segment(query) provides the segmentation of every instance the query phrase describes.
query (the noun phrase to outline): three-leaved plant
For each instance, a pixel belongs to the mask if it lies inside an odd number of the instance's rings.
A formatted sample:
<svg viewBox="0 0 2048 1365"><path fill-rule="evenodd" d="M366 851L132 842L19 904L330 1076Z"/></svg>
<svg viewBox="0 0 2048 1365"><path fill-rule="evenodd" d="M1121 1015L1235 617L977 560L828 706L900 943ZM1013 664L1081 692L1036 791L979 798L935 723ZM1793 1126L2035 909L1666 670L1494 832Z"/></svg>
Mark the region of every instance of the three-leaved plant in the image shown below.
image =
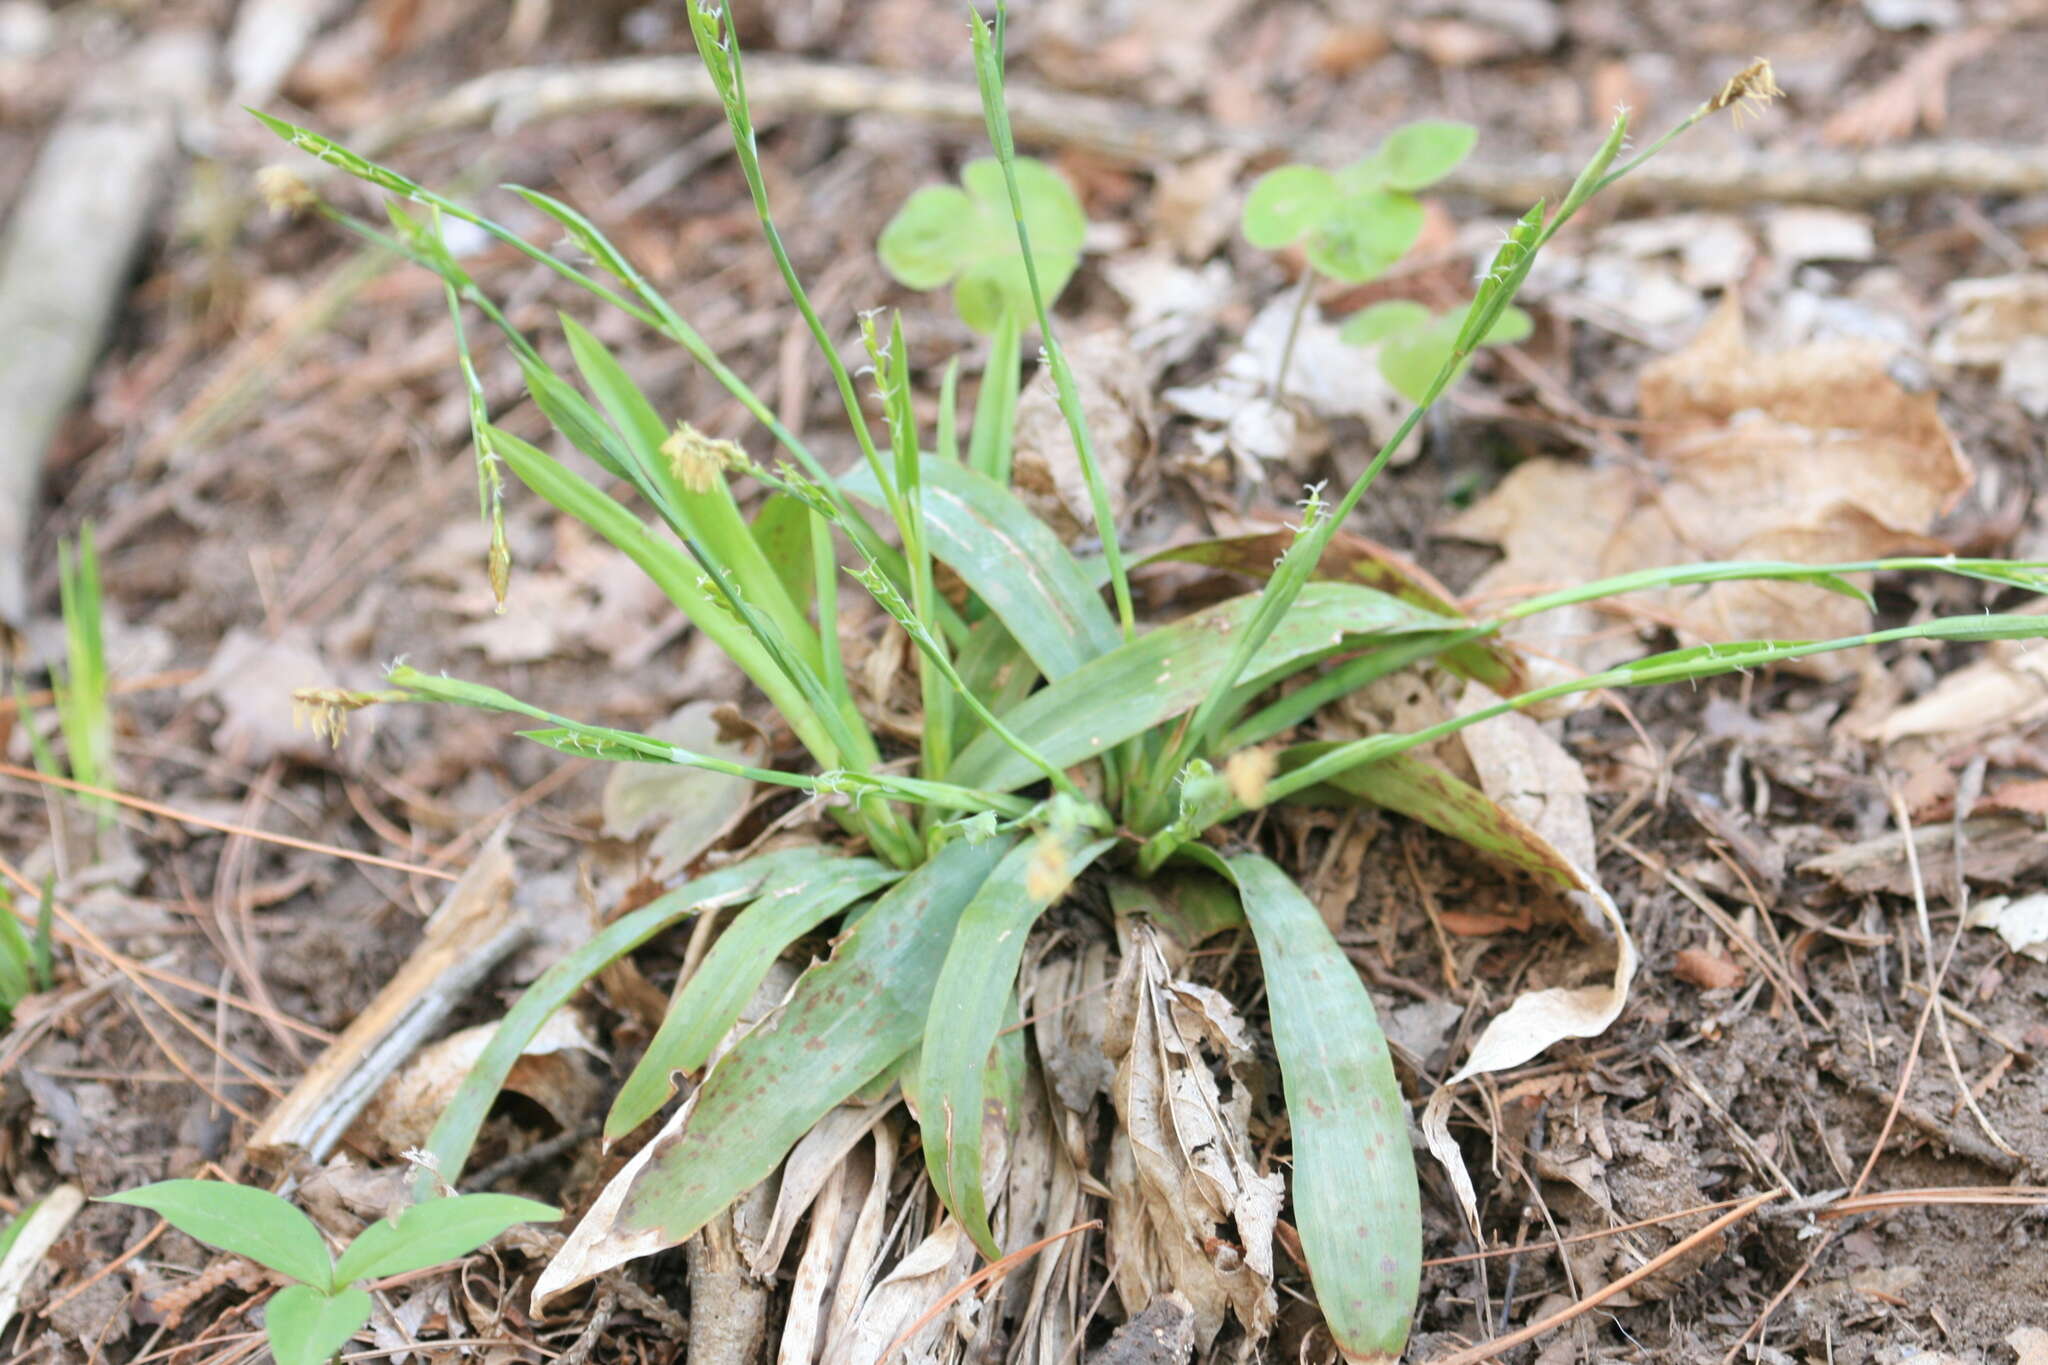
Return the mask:
<svg viewBox="0 0 2048 1365"><path fill-rule="evenodd" d="M413 1204L394 1218L374 1221L335 1259L314 1222L288 1200L263 1189L230 1183L184 1179L161 1182L105 1197L103 1201L146 1208L200 1242L245 1258L294 1282L272 1296L265 1314L266 1335L277 1365L324 1365L369 1322L373 1306L366 1282L437 1266L467 1256L518 1223L558 1220L561 1212L547 1205L510 1195L482 1193L444 1197Z"/></svg>

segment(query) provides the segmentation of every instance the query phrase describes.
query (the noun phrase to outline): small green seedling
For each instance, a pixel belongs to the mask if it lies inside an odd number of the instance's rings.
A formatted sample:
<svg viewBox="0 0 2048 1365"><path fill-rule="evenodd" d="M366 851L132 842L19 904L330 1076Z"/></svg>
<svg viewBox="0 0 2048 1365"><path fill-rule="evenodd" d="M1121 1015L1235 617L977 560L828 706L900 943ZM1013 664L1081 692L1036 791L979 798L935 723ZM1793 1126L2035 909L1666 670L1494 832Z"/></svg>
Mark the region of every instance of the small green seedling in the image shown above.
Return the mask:
<svg viewBox="0 0 2048 1365"><path fill-rule="evenodd" d="M1274 168L1254 184L1242 211L1242 231L1252 245L1272 251L1303 242L1306 264L1274 386L1277 393L1284 385L1296 333L1318 275L1352 284L1366 283L1381 276L1414 246L1423 226L1423 208L1414 193L1447 175L1470 153L1478 132L1470 124L1425 119L1399 127L1371 154L1335 171L1298 163Z"/></svg>
<svg viewBox="0 0 2048 1365"><path fill-rule="evenodd" d="M1034 307L1000 160L989 156L969 162L960 173L963 188L930 185L913 193L885 227L876 245L881 262L896 281L924 292L952 283L955 307L963 321L981 334L994 334L1006 314L1028 318ZM1078 265L1087 222L1080 203L1063 178L1043 161L1019 156L1014 166L1038 281L1048 301L1057 297Z"/></svg>
<svg viewBox="0 0 2048 1365"><path fill-rule="evenodd" d="M1020 207L1014 214L1001 157L969 161L960 174L963 187L929 186L914 192L888 223L876 243L881 264L900 283L923 292L951 284L956 311L967 325L990 338L967 458L970 466L1003 484L1009 480L1014 418L1020 382L1020 346L1023 327L1034 315L1032 276L1048 305L1062 291L1076 269L1087 223L1082 207L1066 181L1046 163L1023 156L1011 161ZM941 403L947 419L939 441L941 453L953 456L951 376ZM1030 271L1019 238L1019 219L1030 244Z"/></svg>
<svg viewBox="0 0 2048 1365"><path fill-rule="evenodd" d="M14 913L12 889L0 883L0 1028L11 1024L14 1009L28 996L55 988L52 950L52 882L46 879L42 890L33 941L25 934Z"/></svg>
<svg viewBox="0 0 2048 1365"><path fill-rule="evenodd" d="M1401 299L1377 303L1353 315L1341 328L1340 338L1351 345L1378 347L1377 362L1382 375L1395 390L1410 401L1420 401L1444 366L1450 362L1471 307L1438 314L1417 301ZM1480 346L1509 345L1527 338L1534 328L1528 313L1511 305L1502 309L1499 316L1478 340ZM1453 381L1469 367L1470 356L1465 356L1453 372Z"/></svg>
<svg viewBox="0 0 2048 1365"><path fill-rule="evenodd" d="M85 525L76 546L59 543L60 600L67 645L65 664L52 670L58 713L73 781L101 788L111 784L113 759L112 729L102 622L102 598L99 568L91 525ZM90 798L90 803L106 820L113 808L102 798Z"/></svg>
<svg viewBox="0 0 2048 1365"><path fill-rule="evenodd" d="M510 1195L474 1194L429 1199L406 1208L396 1219L373 1222L335 1261L317 1227L303 1212L279 1196L254 1187L188 1179L161 1182L107 1197L102 1201L148 1208L194 1239L257 1263L296 1282L270 1299L265 1326L276 1365L319 1365L332 1359L369 1320L373 1302L361 1283L426 1268L465 1257L517 1223L558 1220L561 1212L547 1205Z"/></svg>
<svg viewBox="0 0 2048 1365"><path fill-rule="evenodd" d="M1396 129L1373 153L1334 172L1303 164L1288 164L1272 170L1255 183L1243 208L1242 227L1248 242L1272 251L1303 241L1310 269L1346 283L1364 283L1380 276L1413 246L1422 228L1423 210L1414 193L1447 175L1469 154L1478 133L1470 124L1425 119Z"/></svg>

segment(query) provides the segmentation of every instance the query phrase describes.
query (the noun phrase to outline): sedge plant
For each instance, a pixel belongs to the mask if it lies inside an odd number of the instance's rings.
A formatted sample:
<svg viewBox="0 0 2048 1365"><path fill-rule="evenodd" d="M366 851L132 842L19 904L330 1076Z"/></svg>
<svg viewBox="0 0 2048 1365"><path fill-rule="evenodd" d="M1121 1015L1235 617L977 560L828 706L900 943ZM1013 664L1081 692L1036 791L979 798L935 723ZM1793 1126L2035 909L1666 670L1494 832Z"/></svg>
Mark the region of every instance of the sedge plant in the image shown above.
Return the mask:
<svg viewBox="0 0 2048 1365"><path fill-rule="evenodd" d="M1862 596L1853 574L1925 568L2038 590L2033 570L1996 561L1892 560L1822 568L1781 562L1688 566L1588 584L1473 620L1395 568L1324 553L1395 449L1503 320L1537 253L1590 198L1668 141L1619 166L1624 116L1561 201L1525 214L1489 265L1406 423L1334 502L1312 492L1284 549L1235 561L1266 581L1255 591L1165 620L1138 621L1116 526L1049 303L1077 241L1040 255L1042 179L1017 157L1003 98L1003 8L969 21L992 158L970 174L964 196L1014 235L994 317L1036 329L1089 488L1103 556L1084 565L999 477L1002 466L960 458L947 403L936 442L918 429L900 319L869 316L860 327L869 366L856 378L784 250L758 161L742 54L717 4L689 0L690 28L724 111L765 242L840 394L859 463L830 472L592 222L560 199L513 188L570 239L573 260L310 130L265 118L284 139L394 196L381 226L322 203L320 212L434 271L443 282L468 391L486 516L511 478L620 548L748 676L785 722L803 761L753 768L540 708L493 687L399 666L382 692L301 694L334 715L375 702L453 703L517 716L527 738L571 754L732 772L815 801L846 831L844 845L782 849L717 868L618 918L527 988L437 1123L426 1145L432 1168L455 1180L525 1042L606 963L713 907L733 912L615 1098L604 1133L619 1140L656 1118L684 1073L698 1078L691 1098L571 1239L619 1247L611 1263L685 1241L761 1180L835 1105L900 1088L917 1115L931 1185L982 1253L993 1260L1020 1241L983 1196L983 1116L1019 1114L1031 1060L1017 1017L1017 975L1031 927L1080 880L1199 891L1209 928L1247 928L1256 947L1288 1109L1291 1214L1329 1330L1350 1358L1389 1361L1401 1353L1418 1291L1423 1238L1406 1103L1368 994L1316 908L1281 867L1244 844L1229 822L1269 802L1378 800L1553 880L1496 806L1410 752L1469 724L1574 692L1700 678L1890 638L1994 639L2042 632L2039 616L1974 615L1839 640L1767 641L1670 651L1597 676L1533 689L1504 628L1542 610L1633 592L1732 579L1777 579ZM441 242L445 219L468 222L691 354L759 423L773 454L710 438L655 405L591 331L564 317L568 370L556 369ZM1421 731L1339 743L1291 742L1322 705L1397 669L1427 664L1488 685L1500 705ZM914 647L923 703L918 743L886 743L859 705L839 651L841 583L849 576ZM498 332L567 457L500 427L469 359L471 318ZM821 930L835 937L774 1013L718 1052L779 955ZM542 1273L537 1299L598 1272L604 1265L566 1251ZM1007 411L978 408L968 442L1007 447ZM1404 195L1449 153L1378 175L1383 193ZM1759 67L1675 129L1769 85ZM734 483L768 491L756 522L743 516ZM440 1186L423 1174L416 1195L431 1206ZM940 565L966 596L937 591Z"/></svg>

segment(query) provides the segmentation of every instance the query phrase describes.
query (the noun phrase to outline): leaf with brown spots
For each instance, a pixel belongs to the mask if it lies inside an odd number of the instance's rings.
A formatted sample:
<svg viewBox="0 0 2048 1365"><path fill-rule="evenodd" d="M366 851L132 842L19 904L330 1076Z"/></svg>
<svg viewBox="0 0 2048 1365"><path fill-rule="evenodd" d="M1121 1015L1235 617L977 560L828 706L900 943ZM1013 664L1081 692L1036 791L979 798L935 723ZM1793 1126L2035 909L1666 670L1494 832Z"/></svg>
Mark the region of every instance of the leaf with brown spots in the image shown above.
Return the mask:
<svg viewBox="0 0 2048 1365"><path fill-rule="evenodd" d="M1349 1360L1397 1360L1406 1342L1420 1279L1422 1240L1420 1204L1405 1103L1370 996L1316 908L1274 863L1253 854L1230 859L1259 950L1292 1137L1292 1199L1294 1216L1321 1309L1333 1338Z"/></svg>

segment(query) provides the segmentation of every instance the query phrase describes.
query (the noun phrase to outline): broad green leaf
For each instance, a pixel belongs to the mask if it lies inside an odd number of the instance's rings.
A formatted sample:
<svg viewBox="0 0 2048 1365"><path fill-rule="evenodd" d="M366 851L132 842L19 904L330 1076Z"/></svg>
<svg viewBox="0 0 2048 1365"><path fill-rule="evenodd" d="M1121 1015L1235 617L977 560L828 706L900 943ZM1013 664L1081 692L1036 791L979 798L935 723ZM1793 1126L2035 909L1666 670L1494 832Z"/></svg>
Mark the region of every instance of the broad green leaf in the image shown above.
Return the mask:
<svg viewBox="0 0 2048 1365"><path fill-rule="evenodd" d="M815 848L784 850L735 864L679 886L611 924L533 981L510 1010L435 1124L425 1146L443 1182L456 1184L480 1129L513 1067L548 1018L606 966L677 922L714 907L744 902L772 877L828 861L830 856ZM431 1173L423 1173L422 1188L432 1188Z"/></svg>
<svg viewBox="0 0 2048 1365"><path fill-rule="evenodd" d="M1248 242L1261 249L1274 250L1287 246L1321 224L1333 209L1339 193L1331 173L1310 165L1288 164L1268 172L1255 183L1246 198L1242 214L1242 230Z"/></svg>
<svg viewBox="0 0 2048 1365"><path fill-rule="evenodd" d="M1455 338L1435 324L1390 338L1382 344L1378 353L1378 367L1389 384L1410 401L1419 403L1426 397L1439 372L1451 357Z"/></svg>
<svg viewBox="0 0 2048 1365"><path fill-rule="evenodd" d="M1254 854L1229 859L1258 948L1292 1141L1290 1187L1294 1216L1319 1304L1332 1336L1347 1359L1395 1361L1403 1351L1417 1298L1422 1255L1421 1212L1406 1106L1371 999L1317 909L1273 862Z"/></svg>
<svg viewBox="0 0 2048 1365"><path fill-rule="evenodd" d="M800 500L782 492L773 492L763 501L750 526L750 531L759 549L791 600L801 609L806 605L814 590L811 536L812 511Z"/></svg>
<svg viewBox="0 0 2048 1365"><path fill-rule="evenodd" d="M1437 120L1418 120L1395 130L1382 144L1375 158L1386 185L1391 189L1413 191L1441 179L1466 158L1477 141L1477 128L1467 123Z"/></svg>
<svg viewBox="0 0 2048 1365"><path fill-rule="evenodd" d="M528 1222L552 1222L562 1217L560 1210L532 1200L504 1194L478 1193L426 1200L407 1206L395 1220L387 1218L372 1222L345 1251L335 1265L335 1282L346 1285L409 1272L464 1258L516 1224Z"/></svg>
<svg viewBox="0 0 2048 1365"><path fill-rule="evenodd" d="M679 1244L744 1192L769 1176L791 1148L824 1114L881 1074L917 1042L924 1028L934 982L960 914L1014 841L994 838L981 844L952 841L878 899L841 941L832 958L803 974L780 1012L740 1040L711 1070L689 1106L604 1193L534 1288L536 1302L625 1261Z"/></svg>
<svg viewBox="0 0 2048 1365"><path fill-rule="evenodd" d="M1123 876L1114 877L1109 886L1110 903L1118 916L1142 915L1169 932L1185 947L1193 948L1222 931L1246 927L1240 899L1231 884L1205 872L1171 864L1152 877L1141 880Z"/></svg>
<svg viewBox="0 0 2048 1365"><path fill-rule="evenodd" d="M1552 885L1571 891L1579 886L1579 878L1548 841L1477 788L1412 754L1401 754L1386 760L1350 769L1298 798L1313 801L1322 796L1357 799L1410 817ZM1292 746L1277 755L1281 771L1289 771L1336 746L1328 742Z"/></svg>
<svg viewBox="0 0 2048 1365"><path fill-rule="evenodd" d="M1396 336L1426 327L1435 316L1427 306L1410 299L1393 299L1372 305L1351 316L1340 329L1340 339L1348 344L1360 346L1375 345Z"/></svg>
<svg viewBox="0 0 2048 1365"><path fill-rule="evenodd" d="M350 1287L330 1296L304 1285L293 1285L281 1290L270 1299L265 1311L265 1326L275 1365L325 1365L369 1322L373 1305L368 1292Z"/></svg>
<svg viewBox="0 0 2048 1365"><path fill-rule="evenodd" d="M956 666L968 691L980 698L998 716L1018 704L1038 683L1041 674L1000 619L990 615L973 628L956 658ZM972 708L962 706L956 714L956 753L985 728Z"/></svg>
<svg viewBox="0 0 2048 1365"><path fill-rule="evenodd" d="M1527 312L1513 305L1509 305L1504 308L1480 341L1480 345L1495 346L1516 344L1528 338L1534 331L1534 321Z"/></svg>
<svg viewBox="0 0 2048 1365"><path fill-rule="evenodd" d="M1423 212L1420 202L1405 193L1374 191L1341 199L1309 236L1306 252L1310 264L1323 273L1344 282L1362 283L1380 276L1411 248L1422 230Z"/></svg>
<svg viewBox="0 0 2048 1365"><path fill-rule="evenodd" d="M1312 575L1319 581L1350 582L1381 591L1432 614L1458 619L1462 614L1444 587L1415 566L1377 542L1340 529L1331 535ZM1276 563L1294 541L1293 530L1277 530L1201 540L1154 553L1140 563L1178 562L1202 565L1263 580L1270 577ZM1460 644L1445 652L1444 662L1455 671L1505 695L1522 689L1523 673L1520 656L1513 647L1500 641L1482 640Z"/></svg>
<svg viewBox="0 0 2048 1365"><path fill-rule="evenodd" d="M921 464L925 485L924 512L930 547L1002 621L1046 678L1057 681L1090 659L1118 646L1120 634L1097 588L1057 536L1010 491L967 466L927 457ZM841 481L848 492L874 505L880 502L871 474L857 469Z"/></svg>
<svg viewBox="0 0 2048 1365"><path fill-rule="evenodd" d="M1021 388L1021 317L1012 313L1001 320L991 336L988 355L977 395L968 451L967 464L997 484L1008 487L1014 455L1014 418Z"/></svg>
<svg viewBox="0 0 2048 1365"><path fill-rule="evenodd" d="M778 956L795 940L856 901L896 880L899 874L873 859L845 859L806 867L763 886L754 902L738 912L673 1002L655 1036L619 1092L606 1119L604 1137L608 1143L635 1129L673 1096L672 1073L702 1068L720 1039L734 1026Z"/></svg>
<svg viewBox="0 0 2048 1365"><path fill-rule="evenodd" d="M1002 718L1021 739L1054 763L1065 767L1102 755L1119 743L1197 706L1231 655L1234 633L1244 627L1257 607L1257 597L1244 595L1155 630L1093 660L1028 698ZM1314 582L1306 587L1248 668L1243 683L1247 689L1262 686L1335 649L1370 638L1456 628L1460 622L1415 608L1383 593L1348 584ZM950 775L959 784L1001 793L1040 778L1039 770L990 734L983 734L962 751Z"/></svg>
<svg viewBox="0 0 2048 1365"><path fill-rule="evenodd" d="M982 1184L982 1139L985 1105L985 1073L1002 1024L1014 1001L1016 976L1030 929L1042 913L1064 894L1071 880L1112 845L1105 839L1085 845L1047 835L1014 849L990 875L962 913L934 987L922 1041L917 1089L926 1165L941 1198L991 1262L1003 1254L990 1227Z"/></svg>
<svg viewBox="0 0 2048 1365"><path fill-rule="evenodd" d="M310 1219L287 1200L260 1188L220 1182L183 1179L166 1181L103 1197L103 1201L147 1208L196 1240L256 1262L324 1293L331 1285L332 1260L323 1239Z"/></svg>
<svg viewBox="0 0 2048 1365"><path fill-rule="evenodd" d="M886 225L877 242L877 255L890 275L908 288L924 291L940 287L956 276L974 243L969 226L976 207L965 192L952 186L928 186L915 191Z"/></svg>
<svg viewBox="0 0 2048 1365"><path fill-rule="evenodd" d="M962 189L929 186L914 193L885 228L876 247L886 269L907 287L929 291L953 281L955 305L964 321L982 333L995 333L1005 316L1028 316L1032 308L1025 268L1001 166L995 158L979 158L962 169ZM1042 287L1049 299L1063 289L1078 263L1086 229L1085 213L1064 178L1043 162L1021 157L1015 165L1024 217Z"/></svg>
<svg viewBox="0 0 2048 1365"><path fill-rule="evenodd" d="M1024 211L1024 219L1034 252L1079 253L1086 236L1086 216L1066 179L1045 162L1029 157L1018 157L1014 167ZM1000 221L995 238L1012 252L1017 251L1007 187L999 160L993 156L971 160L962 170L961 181L984 214Z"/></svg>

